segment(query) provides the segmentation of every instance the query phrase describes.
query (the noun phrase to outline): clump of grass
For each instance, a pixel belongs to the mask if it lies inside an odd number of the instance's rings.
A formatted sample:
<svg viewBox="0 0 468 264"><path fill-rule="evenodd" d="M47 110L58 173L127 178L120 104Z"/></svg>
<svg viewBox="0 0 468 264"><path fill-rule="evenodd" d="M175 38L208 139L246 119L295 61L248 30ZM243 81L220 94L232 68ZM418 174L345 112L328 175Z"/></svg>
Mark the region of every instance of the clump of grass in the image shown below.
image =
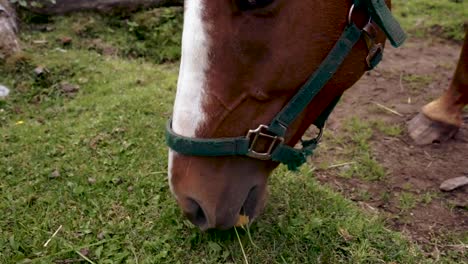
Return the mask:
<svg viewBox="0 0 468 264"><path fill-rule="evenodd" d="M403 74L402 79L405 83L405 87L408 87L411 92L418 92L420 91L427 86L432 82L433 82L433 78L430 76L425 75L409 74Z"/></svg>
<svg viewBox="0 0 468 264"><path fill-rule="evenodd" d="M435 192L431 192L429 191L422 194L420 199L422 203L426 204L426 205L431 203L435 197L436 198L439 197L440 194Z"/></svg>
<svg viewBox="0 0 468 264"><path fill-rule="evenodd" d="M344 122L344 130L347 136L353 143L357 145L357 149L352 151L359 152L368 152L370 149L369 140L373 137L373 132L372 128L369 123L362 120L357 117L353 117Z"/></svg>
<svg viewBox="0 0 468 264"><path fill-rule="evenodd" d="M183 10L180 8L166 8L162 9L156 9L149 11L138 13L132 17L128 23L130 31L135 35L138 41L125 52L132 54L136 54L139 56L153 58L155 62L159 63L178 60L180 57L180 48L182 29Z"/></svg>
<svg viewBox="0 0 468 264"><path fill-rule="evenodd" d="M410 210L414 208L418 202L418 201L417 197L413 194L409 192L401 192L399 195L399 206L402 211L406 211Z"/></svg>
<svg viewBox="0 0 468 264"><path fill-rule="evenodd" d="M401 135L403 129L401 125L397 124L393 125L381 120L366 121L357 117L353 117L343 122L343 132L337 135L333 135L326 131L324 135L325 139L320 151L330 151L330 146L334 146L332 151L337 151L338 158L333 165L326 163L318 165L320 169L340 169L339 175L346 178L358 177L365 180L374 181L382 180L386 175L385 169L375 158L372 153L372 149L370 143L374 135L375 131L379 131L385 135L395 137ZM322 149L324 146L325 150Z"/></svg>
<svg viewBox="0 0 468 264"><path fill-rule="evenodd" d="M373 156L369 141L373 135L373 130L370 123L361 120L358 118L354 117L345 122L344 127L344 134L348 141L342 145L345 152L345 156L348 156L353 162L348 165L345 169L341 171L340 175L347 178L356 177L367 180L374 181L383 179L386 174L385 170Z"/></svg>
<svg viewBox="0 0 468 264"><path fill-rule="evenodd" d="M398 124L389 124L384 121L380 120L373 120L372 122L372 126L380 132L387 136L394 137L400 136L403 133L404 129L402 125Z"/></svg>

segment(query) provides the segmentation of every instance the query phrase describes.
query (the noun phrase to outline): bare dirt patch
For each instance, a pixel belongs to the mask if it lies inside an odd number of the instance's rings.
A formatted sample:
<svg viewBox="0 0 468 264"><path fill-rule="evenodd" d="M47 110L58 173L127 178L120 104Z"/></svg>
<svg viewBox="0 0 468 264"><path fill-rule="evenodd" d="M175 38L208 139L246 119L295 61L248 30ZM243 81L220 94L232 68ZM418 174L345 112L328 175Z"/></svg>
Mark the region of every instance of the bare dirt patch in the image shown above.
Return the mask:
<svg viewBox="0 0 468 264"><path fill-rule="evenodd" d="M411 40L403 48L397 49L387 47L384 62L374 71L369 73L347 92L328 123L328 135L317 156L312 161L311 166L317 170L317 177L323 183L328 184L349 198L376 210L385 216L391 226L407 234L431 253L447 250L466 255L466 247L462 241L466 240L468 227L468 186L448 193L440 192L439 187L444 180L468 174L468 120L453 140L443 144L435 144L423 147L415 146L409 137L406 128L406 123L417 114L422 106L438 96L449 86L461 49L459 45L438 40ZM380 120L378 125L372 125L372 135L368 141L372 158L385 169L384 178L371 180L355 176L345 178L345 172L355 160L346 147L357 147L345 137L349 131L345 127L346 121L356 116L361 122L368 124ZM401 127L400 131L393 135L384 129L376 129L379 125L388 127ZM393 109L397 114L383 109L381 105Z"/></svg>

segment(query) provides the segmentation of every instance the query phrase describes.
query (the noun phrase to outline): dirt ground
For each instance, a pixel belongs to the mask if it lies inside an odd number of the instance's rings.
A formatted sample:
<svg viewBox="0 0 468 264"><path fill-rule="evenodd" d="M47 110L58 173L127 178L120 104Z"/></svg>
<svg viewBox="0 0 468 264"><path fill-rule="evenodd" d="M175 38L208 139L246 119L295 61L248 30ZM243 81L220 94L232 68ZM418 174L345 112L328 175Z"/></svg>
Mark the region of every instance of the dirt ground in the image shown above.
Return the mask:
<svg viewBox="0 0 468 264"><path fill-rule="evenodd" d="M350 178L339 176L340 168L317 170L317 177L321 182L329 185L370 210L378 210L380 214L385 216L390 226L406 234L431 254L438 254L447 250L457 250L467 255L467 247L459 239L461 233L465 240L468 229L468 186L445 194L438 189L444 180L468 174L468 112L465 116L465 124L455 138L446 143L420 147L414 145L406 130L406 123L417 114L422 106L440 95L442 91L448 87L461 50L461 45L435 40L412 40L407 42L403 48L397 49L387 46L384 60L377 69L369 73L347 92L328 123L328 129L332 135L343 133L343 121L355 116L362 120L382 120L389 125L400 125L404 130L399 136L390 136L376 132L372 136L370 144L374 158L386 169L386 175L382 180L371 181L354 177ZM311 163L316 165L325 162L332 165L334 161L333 152L320 156ZM377 108L376 103L386 106L398 112L402 116ZM410 205L405 210L401 205L405 198ZM368 194L362 198L363 191Z"/></svg>

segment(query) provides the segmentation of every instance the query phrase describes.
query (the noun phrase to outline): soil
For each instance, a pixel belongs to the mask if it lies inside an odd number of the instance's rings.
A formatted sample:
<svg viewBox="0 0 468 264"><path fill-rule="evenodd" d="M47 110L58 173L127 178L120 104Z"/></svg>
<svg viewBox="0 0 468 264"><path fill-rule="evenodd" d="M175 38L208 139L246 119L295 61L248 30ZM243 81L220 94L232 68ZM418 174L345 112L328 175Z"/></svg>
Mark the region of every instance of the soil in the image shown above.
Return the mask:
<svg viewBox="0 0 468 264"><path fill-rule="evenodd" d="M370 143L374 157L386 170L385 178L378 181L372 181L356 178L339 177L340 168L319 170L315 173L320 181L343 193L347 197L372 210L377 210L385 217L392 228L403 232L429 252L433 253L440 250L448 249L455 244L459 244L458 249L466 253L467 247L453 241L453 237L462 234L466 240L468 228L468 186L447 193L439 190L440 183L448 179L468 174L468 112L465 116L466 122L454 138L445 143L426 146L415 146L406 129L399 136L393 137L375 131ZM355 116L363 120L382 120L388 124L397 124L406 128L406 123L417 114L423 105L438 97L448 87L456 66L462 45L436 40L413 40L406 43L404 47L397 49L387 46L383 62L373 71L368 73L347 92L330 119L327 128L333 134L344 133L342 129L343 121ZM326 152L312 161L313 165L335 162L334 154ZM403 193L411 195L416 201L412 208L405 210L401 208L401 197ZM377 108L375 102L396 111L400 115ZM362 198L363 190L369 193L368 197Z"/></svg>

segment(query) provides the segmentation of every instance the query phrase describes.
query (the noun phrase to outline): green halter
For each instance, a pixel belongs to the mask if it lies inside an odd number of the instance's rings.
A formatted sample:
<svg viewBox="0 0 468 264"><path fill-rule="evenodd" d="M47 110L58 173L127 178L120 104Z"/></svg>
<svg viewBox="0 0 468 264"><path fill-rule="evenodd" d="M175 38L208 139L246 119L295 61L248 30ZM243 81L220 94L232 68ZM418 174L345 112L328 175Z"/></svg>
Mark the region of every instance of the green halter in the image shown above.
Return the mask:
<svg viewBox="0 0 468 264"><path fill-rule="evenodd" d="M359 29L352 21L352 12L354 8L366 8L372 20L383 30L394 47L399 47L406 40L406 35L391 13L384 0L355 0L350 13L349 24L329 54L316 71L305 84L281 111L276 115L268 126L262 125L256 129L249 131L246 136L227 138L215 138L211 139L186 137L176 134L172 128L172 119L167 123L166 132L166 142L171 149L183 155L211 157L222 156L245 156L262 160L270 160L286 164L290 170L295 170L306 162L307 157L312 155L320 140L326 121L338 102L340 98L336 98L321 114L314 124L320 131L318 137L312 140L302 141L302 149L297 149L284 144L284 138L289 127L293 122L307 107L314 98L330 80L363 34L363 30ZM264 143L266 139L270 143L266 151L257 152L257 144L261 138ZM382 58L381 53L372 57L368 63L370 68L375 67Z"/></svg>

